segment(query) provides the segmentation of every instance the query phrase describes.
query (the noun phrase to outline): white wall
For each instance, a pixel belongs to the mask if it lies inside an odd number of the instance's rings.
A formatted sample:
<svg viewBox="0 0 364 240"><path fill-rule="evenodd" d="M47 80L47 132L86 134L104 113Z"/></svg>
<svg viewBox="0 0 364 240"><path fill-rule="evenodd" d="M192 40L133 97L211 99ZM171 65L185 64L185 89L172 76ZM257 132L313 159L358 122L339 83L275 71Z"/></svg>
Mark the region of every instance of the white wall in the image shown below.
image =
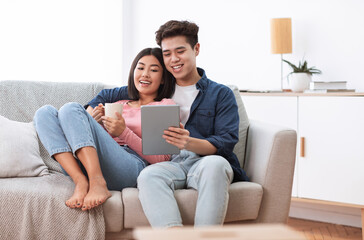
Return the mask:
<svg viewBox="0 0 364 240"><path fill-rule="evenodd" d="M364 83L361 71L364 53L364 1L358 0L239 0L108 0L0 0L0 80L11 79L55 81L101 81L112 84L125 84L132 59L144 47L156 46L154 35L159 26L170 19L189 20L196 22L200 27L201 53L197 60L198 65L206 70L209 77L217 82L235 84L242 89L280 89L280 56L270 54L270 19L276 17L291 17L293 28L293 53L284 55L286 59L296 62L305 56L311 66L315 66L323 71L322 76L315 76L313 80L346 80L351 88L364 92ZM288 74L289 68L284 64L284 75Z"/></svg>
<svg viewBox="0 0 364 240"><path fill-rule="evenodd" d="M77 0L0 0L0 80L31 80L54 81L79 81L84 82L101 81L113 84L120 84L122 76L121 66L122 62L122 14L122 1Z"/></svg>
<svg viewBox="0 0 364 240"><path fill-rule="evenodd" d="M200 27L200 34L201 52L197 64L205 69L208 77L218 82L236 84L242 89L279 89L281 74L280 55L274 55L270 53L270 19L278 17L292 17L293 45L293 53L284 55L283 58L297 63L304 56L310 66L315 66L324 72L321 76L314 76L313 80L330 81L347 80L349 88L355 88L360 91L364 91L364 83L362 75L362 70L364 51L364 1L358 0L277 0L273 1L267 0L212 0L206 1L186 0L182 1L172 0L132 0L130 12L133 12L133 17L130 21L132 31L127 32L132 50L134 54L142 48L155 45L154 34L161 24L171 19L195 21ZM284 75L288 74L290 69L284 64Z"/></svg>

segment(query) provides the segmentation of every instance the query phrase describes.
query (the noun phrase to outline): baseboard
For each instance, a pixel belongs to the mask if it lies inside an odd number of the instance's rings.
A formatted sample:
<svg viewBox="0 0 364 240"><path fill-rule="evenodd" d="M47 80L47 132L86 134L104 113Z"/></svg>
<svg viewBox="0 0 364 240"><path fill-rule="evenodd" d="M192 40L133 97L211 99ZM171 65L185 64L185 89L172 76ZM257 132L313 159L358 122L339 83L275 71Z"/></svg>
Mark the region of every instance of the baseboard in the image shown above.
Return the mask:
<svg viewBox="0 0 364 240"><path fill-rule="evenodd" d="M289 216L295 218L305 219L310 220L337 224L356 227L362 228L361 217L361 209L348 207L338 206L324 205L320 204L308 203L296 202L292 201L291 204Z"/></svg>

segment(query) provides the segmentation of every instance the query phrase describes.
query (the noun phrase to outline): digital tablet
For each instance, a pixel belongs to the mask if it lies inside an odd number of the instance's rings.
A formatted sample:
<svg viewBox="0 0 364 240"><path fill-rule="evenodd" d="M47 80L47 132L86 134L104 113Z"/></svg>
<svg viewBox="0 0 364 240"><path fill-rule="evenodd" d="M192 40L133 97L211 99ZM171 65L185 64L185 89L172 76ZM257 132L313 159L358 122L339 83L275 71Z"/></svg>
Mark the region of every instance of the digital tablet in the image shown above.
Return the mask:
<svg viewBox="0 0 364 240"><path fill-rule="evenodd" d="M166 129L171 126L179 127L180 120L179 113L179 105L145 105L141 107L141 117L142 139L142 151L144 155L158 155L173 154L177 154L181 151L175 146L166 142L166 140L162 137Z"/></svg>

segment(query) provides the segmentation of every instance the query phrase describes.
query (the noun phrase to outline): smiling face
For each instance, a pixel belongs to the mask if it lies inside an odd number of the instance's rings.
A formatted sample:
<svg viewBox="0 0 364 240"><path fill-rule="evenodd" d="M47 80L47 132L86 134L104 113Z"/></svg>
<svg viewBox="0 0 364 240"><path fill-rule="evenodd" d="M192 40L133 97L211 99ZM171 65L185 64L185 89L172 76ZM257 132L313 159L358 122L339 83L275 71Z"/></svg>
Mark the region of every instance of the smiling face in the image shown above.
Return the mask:
<svg viewBox="0 0 364 240"><path fill-rule="evenodd" d="M152 55L148 55L141 58L138 62L134 71L134 82L135 86L139 93L140 99L146 96L156 98L158 94L158 90L161 83L162 83L163 69L157 58Z"/></svg>
<svg viewBox="0 0 364 240"><path fill-rule="evenodd" d="M196 83L200 78L196 66L196 57L199 53L199 48L200 46L198 42L192 49L190 44L186 41L186 36L173 36L175 37L164 38L161 43L161 47L163 52L163 56L164 62L168 71L172 73L175 78L178 85L183 86L191 85Z"/></svg>

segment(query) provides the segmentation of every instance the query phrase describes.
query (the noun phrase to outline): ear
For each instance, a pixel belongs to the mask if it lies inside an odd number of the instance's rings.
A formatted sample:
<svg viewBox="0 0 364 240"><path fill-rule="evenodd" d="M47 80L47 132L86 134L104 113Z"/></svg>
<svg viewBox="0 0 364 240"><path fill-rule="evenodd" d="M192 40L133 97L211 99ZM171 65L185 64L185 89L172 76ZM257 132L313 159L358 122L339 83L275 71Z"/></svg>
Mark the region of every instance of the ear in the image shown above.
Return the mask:
<svg viewBox="0 0 364 240"><path fill-rule="evenodd" d="M200 44L198 43L196 43L194 47L195 55L196 56L198 56L200 51Z"/></svg>

